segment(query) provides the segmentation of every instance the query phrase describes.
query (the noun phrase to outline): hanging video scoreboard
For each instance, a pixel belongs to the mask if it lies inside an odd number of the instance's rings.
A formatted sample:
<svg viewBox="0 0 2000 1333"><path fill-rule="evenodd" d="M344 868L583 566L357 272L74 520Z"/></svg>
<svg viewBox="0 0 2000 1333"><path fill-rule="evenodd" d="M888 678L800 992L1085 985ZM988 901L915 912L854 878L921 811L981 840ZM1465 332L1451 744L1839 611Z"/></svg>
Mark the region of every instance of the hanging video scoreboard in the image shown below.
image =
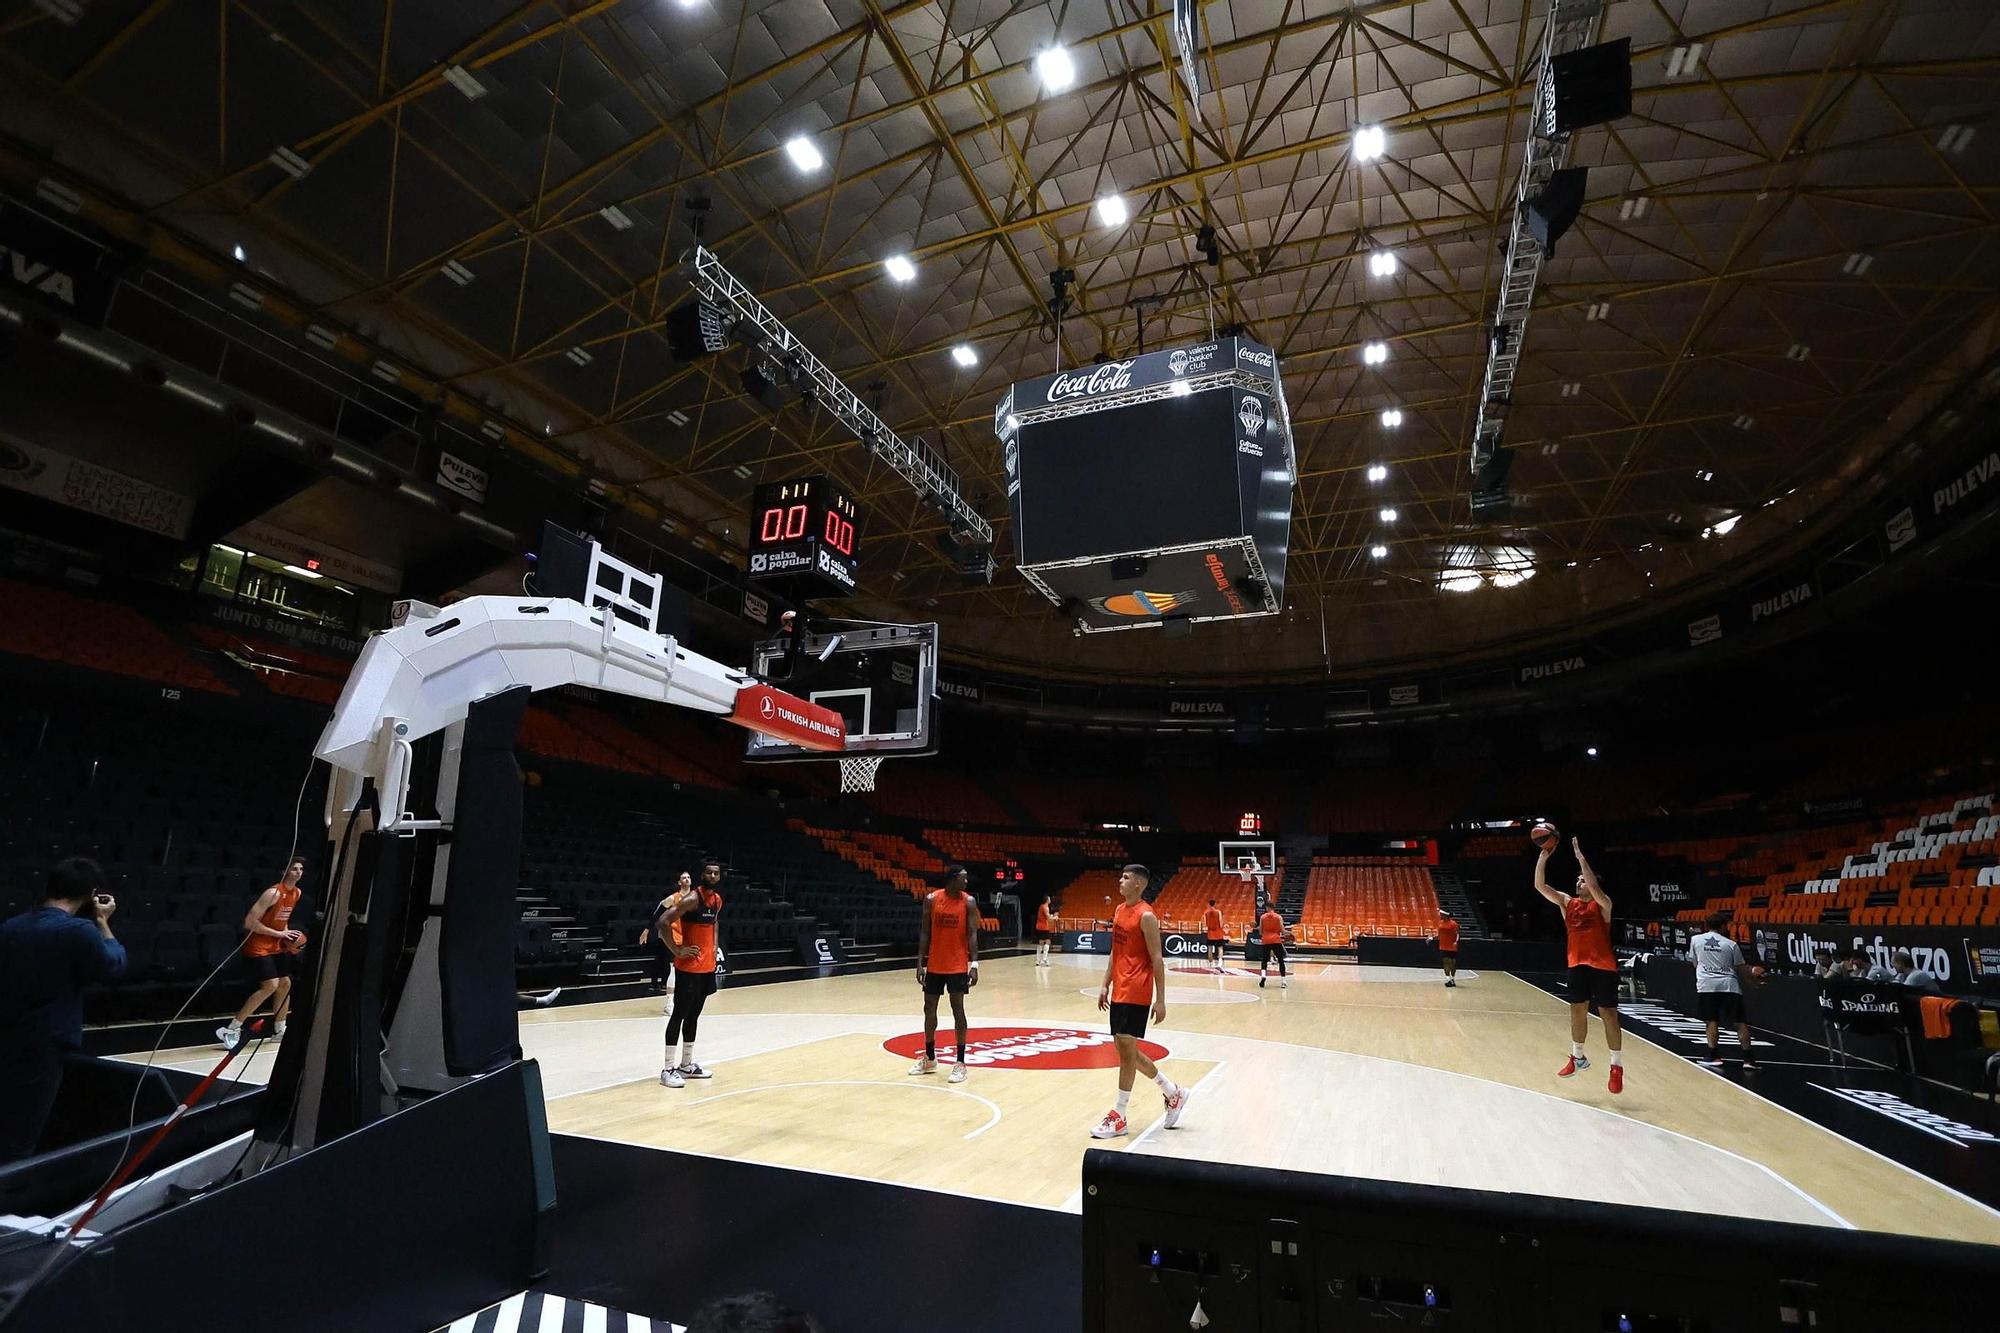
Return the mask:
<svg viewBox="0 0 2000 1333"><path fill-rule="evenodd" d="M857 574L858 511L851 497L823 475L758 485L754 492L749 537L749 574L752 579L786 586L798 596L845 596L855 591Z"/></svg>

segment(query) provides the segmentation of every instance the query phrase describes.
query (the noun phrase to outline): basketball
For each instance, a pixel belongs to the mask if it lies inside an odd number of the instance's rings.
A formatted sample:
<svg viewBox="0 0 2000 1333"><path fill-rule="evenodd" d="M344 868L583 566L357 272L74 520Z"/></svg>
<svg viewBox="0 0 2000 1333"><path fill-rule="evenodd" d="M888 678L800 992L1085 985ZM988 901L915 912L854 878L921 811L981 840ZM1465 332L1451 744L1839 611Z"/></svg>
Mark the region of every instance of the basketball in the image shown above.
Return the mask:
<svg viewBox="0 0 2000 1333"><path fill-rule="evenodd" d="M308 938L305 932L298 931L295 939L288 942L285 946L285 950L290 953L298 954L303 952L308 942Z"/></svg>
<svg viewBox="0 0 2000 1333"><path fill-rule="evenodd" d="M1766 973L1765 967L1761 965L1753 965L1750 970L1750 974L1754 981L1761 983L1765 977Z"/></svg>
<svg viewBox="0 0 2000 1333"><path fill-rule="evenodd" d="M1536 822L1530 832L1530 838L1534 845L1543 849L1551 849L1559 844L1559 832L1554 825L1546 821Z"/></svg>

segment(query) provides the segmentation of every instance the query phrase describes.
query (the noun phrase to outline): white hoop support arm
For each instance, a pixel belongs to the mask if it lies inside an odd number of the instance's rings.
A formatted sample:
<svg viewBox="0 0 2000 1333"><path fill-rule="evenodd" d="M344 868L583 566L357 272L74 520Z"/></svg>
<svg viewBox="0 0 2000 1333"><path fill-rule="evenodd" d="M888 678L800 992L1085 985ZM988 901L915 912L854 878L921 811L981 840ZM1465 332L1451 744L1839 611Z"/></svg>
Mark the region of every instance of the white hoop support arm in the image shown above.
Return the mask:
<svg viewBox="0 0 2000 1333"><path fill-rule="evenodd" d="M466 599L442 609L415 602L398 605L399 624L368 639L315 749L316 756L338 768L376 779L384 811L401 812L409 768L398 749L465 719L472 702L521 685L537 692L568 684L715 714L737 725L816 750L839 751L846 746L841 715L758 682L747 674L680 647L672 636L662 636L571 600L487 596Z"/></svg>

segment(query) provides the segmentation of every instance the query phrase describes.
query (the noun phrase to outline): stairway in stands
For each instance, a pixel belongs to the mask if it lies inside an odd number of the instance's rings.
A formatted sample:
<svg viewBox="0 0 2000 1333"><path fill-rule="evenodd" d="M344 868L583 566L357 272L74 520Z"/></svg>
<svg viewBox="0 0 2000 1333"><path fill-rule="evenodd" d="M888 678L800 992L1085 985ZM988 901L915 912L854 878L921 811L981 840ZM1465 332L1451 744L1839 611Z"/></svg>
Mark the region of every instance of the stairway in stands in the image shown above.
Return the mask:
<svg viewBox="0 0 2000 1333"><path fill-rule="evenodd" d="M1460 923L1462 935L1467 938L1485 938L1489 933L1472 897L1459 874L1455 870L1433 867L1431 875L1440 908L1448 913Z"/></svg>
<svg viewBox="0 0 2000 1333"><path fill-rule="evenodd" d="M1283 875L1277 887L1277 910L1286 922L1299 922L1304 910L1313 858L1318 847L1317 840L1310 836L1295 835L1277 840L1276 849L1283 867Z"/></svg>

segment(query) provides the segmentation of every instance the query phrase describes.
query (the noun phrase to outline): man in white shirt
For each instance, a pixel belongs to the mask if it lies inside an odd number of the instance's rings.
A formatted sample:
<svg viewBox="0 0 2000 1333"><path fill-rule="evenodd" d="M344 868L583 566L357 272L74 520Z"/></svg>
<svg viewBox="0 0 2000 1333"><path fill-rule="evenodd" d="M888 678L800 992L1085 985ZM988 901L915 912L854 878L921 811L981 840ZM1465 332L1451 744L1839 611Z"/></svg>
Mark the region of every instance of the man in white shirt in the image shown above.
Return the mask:
<svg viewBox="0 0 2000 1333"><path fill-rule="evenodd" d="M1728 918L1719 912L1708 917L1707 930L1690 941L1690 956L1695 968L1699 1018L1705 1020L1708 1056L1702 1063L1714 1068L1723 1064L1719 1051L1719 1029L1722 1021L1735 1024L1745 1072L1756 1072L1751 1031L1745 1015L1742 991L1742 979L1753 974L1738 945L1723 932Z"/></svg>
<svg viewBox="0 0 2000 1333"><path fill-rule="evenodd" d="M1903 985L1915 988L1933 995L1941 994L1941 986L1937 976L1928 970L1916 967L1913 957L1907 950L1895 952L1893 959L1894 978Z"/></svg>

